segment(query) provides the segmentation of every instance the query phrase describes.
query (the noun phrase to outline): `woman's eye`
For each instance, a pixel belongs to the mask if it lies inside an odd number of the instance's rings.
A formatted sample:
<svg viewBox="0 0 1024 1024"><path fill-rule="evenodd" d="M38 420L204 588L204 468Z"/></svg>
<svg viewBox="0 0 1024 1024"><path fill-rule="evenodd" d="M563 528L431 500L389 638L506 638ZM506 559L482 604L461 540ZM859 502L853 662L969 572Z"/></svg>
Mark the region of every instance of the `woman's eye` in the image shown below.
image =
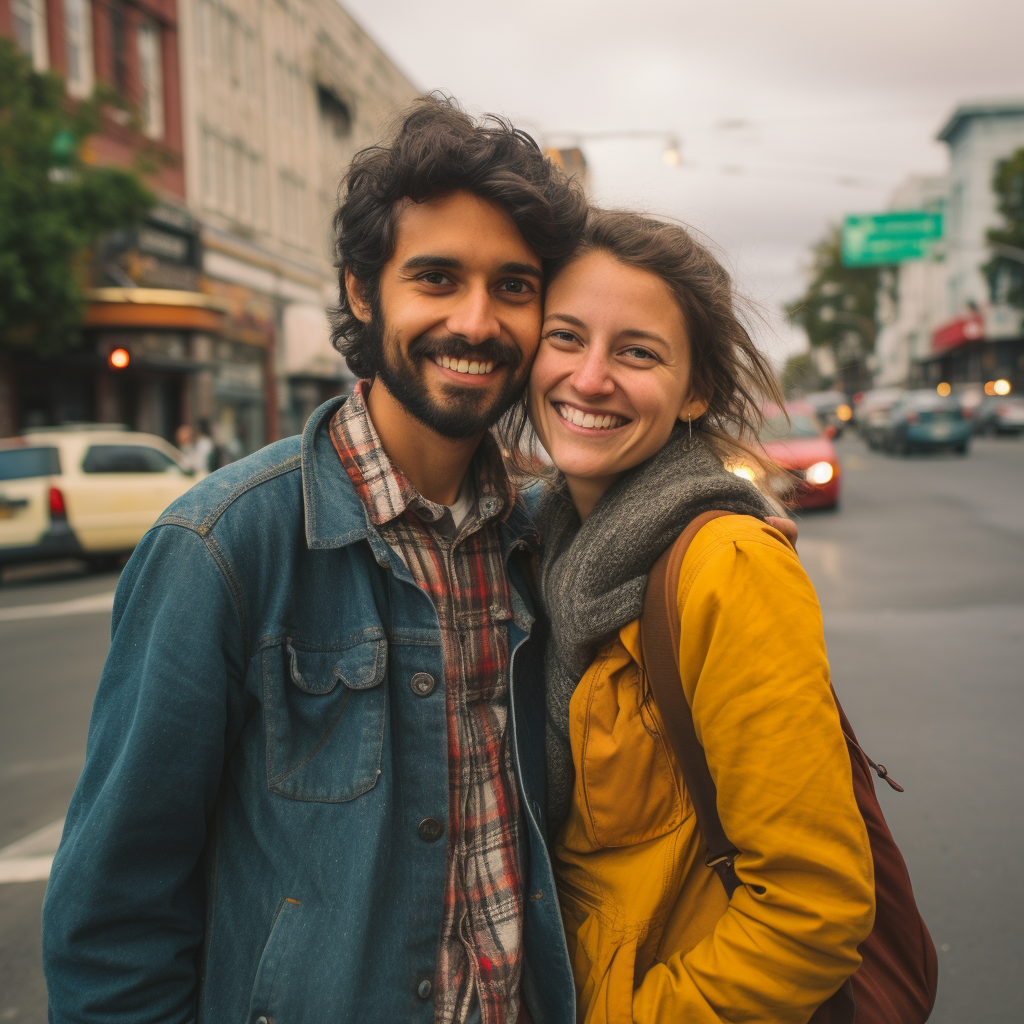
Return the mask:
<svg viewBox="0 0 1024 1024"><path fill-rule="evenodd" d="M577 341L576 336L569 331L559 330L548 332L547 338L550 340L564 344L572 344Z"/></svg>
<svg viewBox="0 0 1024 1024"><path fill-rule="evenodd" d="M638 347L631 347L623 350L622 354L630 358L646 362L652 362L658 359L651 351Z"/></svg>

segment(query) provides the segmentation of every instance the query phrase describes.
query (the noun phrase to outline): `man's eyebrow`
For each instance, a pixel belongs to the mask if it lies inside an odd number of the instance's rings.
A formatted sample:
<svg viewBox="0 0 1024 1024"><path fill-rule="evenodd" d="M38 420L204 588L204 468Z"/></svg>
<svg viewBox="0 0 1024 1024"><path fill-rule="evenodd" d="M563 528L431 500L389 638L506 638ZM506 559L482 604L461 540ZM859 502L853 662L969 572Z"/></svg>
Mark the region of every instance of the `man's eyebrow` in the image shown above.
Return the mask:
<svg viewBox="0 0 1024 1024"><path fill-rule="evenodd" d="M512 261L502 264L499 268L500 272L534 277L540 279L544 276L540 267L532 264Z"/></svg>
<svg viewBox="0 0 1024 1024"><path fill-rule="evenodd" d="M431 268L464 269L464 264L459 260L453 257L429 254L424 254L411 257L402 264L402 270L413 270Z"/></svg>

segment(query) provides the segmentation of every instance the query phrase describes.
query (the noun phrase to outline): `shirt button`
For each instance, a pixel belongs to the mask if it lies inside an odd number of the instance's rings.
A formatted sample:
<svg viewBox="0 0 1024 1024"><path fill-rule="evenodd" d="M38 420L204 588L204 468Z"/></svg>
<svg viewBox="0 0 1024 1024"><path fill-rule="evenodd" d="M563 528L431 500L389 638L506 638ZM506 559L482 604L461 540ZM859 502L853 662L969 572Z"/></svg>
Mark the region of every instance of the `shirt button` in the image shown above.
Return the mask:
<svg viewBox="0 0 1024 1024"><path fill-rule="evenodd" d="M436 682L433 676L425 672L417 672L411 677L410 684L412 690L417 696L424 697L430 695L434 690L436 686Z"/></svg>
<svg viewBox="0 0 1024 1024"><path fill-rule="evenodd" d="M256 1024L268 1024L268 1020L266 1016L261 1016L257 1019Z"/></svg>
<svg viewBox="0 0 1024 1024"><path fill-rule="evenodd" d="M422 979L417 986L417 995L421 1000L426 1001L431 997L433 986L431 981L427 979Z"/></svg>
<svg viewBox="0 0 1024 1024"><path fill-rule="evenodd" d="M443 834L443 826L437 818L429 817L422 820L418 827L418 833L420 838L426 842L434 842Z"/></svg>

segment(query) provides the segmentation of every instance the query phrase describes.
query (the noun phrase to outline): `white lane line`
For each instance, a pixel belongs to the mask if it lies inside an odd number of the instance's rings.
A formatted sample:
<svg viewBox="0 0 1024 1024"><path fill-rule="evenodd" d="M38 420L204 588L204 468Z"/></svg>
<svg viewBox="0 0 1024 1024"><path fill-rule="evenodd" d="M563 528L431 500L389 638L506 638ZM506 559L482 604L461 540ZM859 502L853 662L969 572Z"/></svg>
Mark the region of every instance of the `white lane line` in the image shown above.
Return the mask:
<svg viewBox="0 0 1024 1024"><path fill-rule="evenodd" d="M0 622L90 613L108 612L112 610L115 594L114 590L67 601L0 608Z"/></svg>
<svg viewBox="0 0 1024 1024"><path fill-rule="evenodd" d="M48 879L54 856L62 834L64 822L63 817L0 850L0 884L35 881Z"/></svg>

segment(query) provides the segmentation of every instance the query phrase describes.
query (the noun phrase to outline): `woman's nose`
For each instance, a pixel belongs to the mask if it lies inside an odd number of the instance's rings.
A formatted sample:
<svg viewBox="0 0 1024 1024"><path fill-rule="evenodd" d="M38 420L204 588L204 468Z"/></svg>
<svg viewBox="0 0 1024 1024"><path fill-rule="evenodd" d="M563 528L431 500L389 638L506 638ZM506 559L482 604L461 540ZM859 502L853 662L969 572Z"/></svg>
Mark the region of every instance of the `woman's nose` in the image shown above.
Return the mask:
<svg viewBox="0 0 1024 1024"><path fill-rule="evenodd" d="M588 395L597 396L611 394L615 389L615 385L610 373L608 361L603 352L595 348L590 348L586 352L581 362L571 376L569 382L574 389L582 395Z"/></svg>

